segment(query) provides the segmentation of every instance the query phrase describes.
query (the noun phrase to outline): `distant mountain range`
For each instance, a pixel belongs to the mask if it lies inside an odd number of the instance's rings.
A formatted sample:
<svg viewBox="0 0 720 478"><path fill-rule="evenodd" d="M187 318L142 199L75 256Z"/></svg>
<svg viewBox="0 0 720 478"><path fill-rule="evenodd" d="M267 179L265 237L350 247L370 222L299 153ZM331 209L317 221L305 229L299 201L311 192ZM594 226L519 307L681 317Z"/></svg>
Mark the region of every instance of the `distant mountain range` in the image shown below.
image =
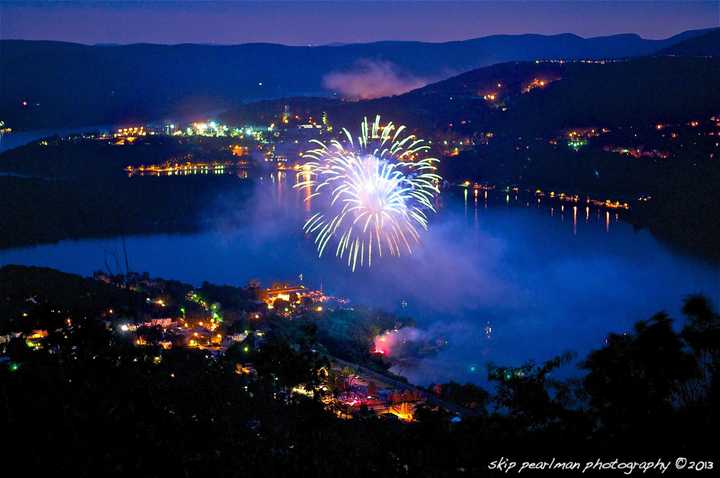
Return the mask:
<svg viewBox="0 0 720 478"><path fill-rule="evenodd" d="M6 40L0 41L0 118L15 130L155 120L227 110L247 101L294 96L345 96L368 97L400 93L476 68L503 62L542 59L617 58L647 55L663 51L678 55L693 48L693 40L709 33L707 29L687 32L662 40L648 40L632 34L584 39L575 35L498 35L449 43L389 42L313 47L294 47L271 44L247 44L234 46L137 44L124 46L106 45L91 46L59 42ZM672 53L673 45L682 50Z"/></svg>

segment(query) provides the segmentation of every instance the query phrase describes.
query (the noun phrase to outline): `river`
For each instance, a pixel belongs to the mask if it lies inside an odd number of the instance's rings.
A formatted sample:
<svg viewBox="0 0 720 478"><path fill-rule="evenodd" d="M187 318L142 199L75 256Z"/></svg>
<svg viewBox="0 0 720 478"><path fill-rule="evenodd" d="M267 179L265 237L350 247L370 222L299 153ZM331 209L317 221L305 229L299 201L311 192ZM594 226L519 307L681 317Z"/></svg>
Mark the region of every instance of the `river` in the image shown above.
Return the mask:
<svg viewBox="0 0 720 478"><path fill-rule="evenodd" d="M448 380L483 382L486 362L515 366L526 360L542 361L569 349L581 355L602 345L607 333L628 331L635 322L663 310L678 318L684 297L701 292L720 304L720 272L717 266L677 251L659 242L647 230L636 231L614 211L537 199L532 195L491 191L487 194L450 190L443 193L441 207L412 256L375 260L372 269L350 270L331 255L318 258L311 240L302 236L301 225L308 213L302 201L302 192L290 188L285 178L270 177L260 183L252 200L237 212L213 219L205 231L195 234L131 236L125 239L131 269L195 284L205 281L241 285L255 278L266 284L278 280L299 282L360 303L376 306L415 318L422 335L444 337L449 343L439 354L398 370L419 385ZM0 251L0 265L11 263L46 266L85 275L124 263L120 238L64 241L60 243Z"/></svg>

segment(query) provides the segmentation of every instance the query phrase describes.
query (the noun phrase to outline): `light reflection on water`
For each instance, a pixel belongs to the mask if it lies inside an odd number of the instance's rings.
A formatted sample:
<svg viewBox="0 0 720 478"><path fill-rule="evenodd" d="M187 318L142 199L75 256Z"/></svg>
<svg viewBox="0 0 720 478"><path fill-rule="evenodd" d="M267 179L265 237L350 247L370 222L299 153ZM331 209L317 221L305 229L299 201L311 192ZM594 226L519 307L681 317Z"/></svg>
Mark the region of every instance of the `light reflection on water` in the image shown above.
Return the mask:
<svg viewBox="0 0 720 478"><path fill-rule="evenodd" d="M215 219L210 230L201 234L136 236L127 238L130 266L134 270L198 284L204 281L242 285L255 277L267 285L274 280L298 281L301 273L306 284L363 303L374 305L415 317L420 328L448 339L450 345L437 356L400 371L418 384L451 380L483 382L486 361L514 366L527 359L543 360L568 349L583 353L600 345L608 332L626 330L635 322L663 309L677 316L683 297L693 293L704 293L720 304L718 267L684 256L657 242L646 230L637 232L622 220L622 214L587 205L566 205L525 194L500 191L455 190L443 193L430 228L412 257L388 258L354 274L331 256L318 259L312 241L302 236L301 225L308 214L307 191L291 189L298 173L291 171L263 175L249 204ZM108 256L121 254L120 239L91 239L0 252L0 264L14 263L42 265L87 275L104 268ZM217 199L218 210L232 210L224 206L222 196ZM584 208L584 221L578 221L578 207Z"/></svg>

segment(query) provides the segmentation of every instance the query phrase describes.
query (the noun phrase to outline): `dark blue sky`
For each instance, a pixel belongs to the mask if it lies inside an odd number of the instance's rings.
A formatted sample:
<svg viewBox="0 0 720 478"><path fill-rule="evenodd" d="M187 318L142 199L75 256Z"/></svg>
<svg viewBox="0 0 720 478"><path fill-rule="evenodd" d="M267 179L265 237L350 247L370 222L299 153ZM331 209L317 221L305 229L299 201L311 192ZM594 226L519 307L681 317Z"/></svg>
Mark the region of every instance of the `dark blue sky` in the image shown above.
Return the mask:
<svg viewBox="0 0 720 478"><path fill-rule="evenodd" d="M209 2L187 1L139 1L129 2L84 0L72 2L3 2L0 6L0 38L63 40L84 43L216 43L273 42L297 45L386 40L414 40L437 41L457 40L501 33L540 33L547 34L571 32L585 37L632 32L647 38L662 38L690 29L711 27L720 25L720 0L658 1L600 1L578 0L552 1L441 1L431 2L401 1L257 1Z"/></svg>

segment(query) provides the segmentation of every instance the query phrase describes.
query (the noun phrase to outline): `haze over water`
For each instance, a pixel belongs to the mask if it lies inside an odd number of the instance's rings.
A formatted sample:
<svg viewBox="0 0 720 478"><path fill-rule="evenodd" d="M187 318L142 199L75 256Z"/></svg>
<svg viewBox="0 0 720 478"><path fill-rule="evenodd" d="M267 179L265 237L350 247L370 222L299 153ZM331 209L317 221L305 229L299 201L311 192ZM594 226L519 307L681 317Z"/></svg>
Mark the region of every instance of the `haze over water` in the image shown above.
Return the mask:
<svg viewBox="0 0 720 478"><path fill-rule="evenodd" d="M486 202L482 190L477 197L454 189L443 193L441 209L412 256L374 261L372 269L360 269L353 273L331 254L318 259L313 242L302 235L301 226L306 214L301 191L293 190L286 177L271 176L259 181L250 204L227 205L221 195L208 211L229 210L211 221L207 231L199 234L135 236L125 238L131 270L148 272L153 276L199 284L204 281L242 286L255 277L267 286L274 281L300 282L311 288L323 288L327 293L350 298L353 302L381 308L415 318L421 332L448 339L448 346L436 356L397 371L419 385L450 380L484 382L486 362L517 366L529 358L540 362L569 349L581 355L601 345L608 332L624 332L635 322L663 310L678 318L683 298L701 292L720 304L720 268L699 259L689 257L658 242L648 231L636 231L614 213L578 205L574 222L572 205L544 201L538 204L533 196L491 191ZM122 258L122 241L115 238L66 241L57 244L0 251L0 265L12 263L45 266L84 275L116 265L115 257Z"/></svg>

